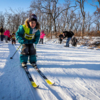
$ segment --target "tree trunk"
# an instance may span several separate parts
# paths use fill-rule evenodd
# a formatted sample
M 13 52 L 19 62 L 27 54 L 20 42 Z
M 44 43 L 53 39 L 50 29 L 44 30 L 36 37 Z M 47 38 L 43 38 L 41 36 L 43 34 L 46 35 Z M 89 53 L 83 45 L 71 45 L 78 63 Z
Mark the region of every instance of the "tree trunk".
M 82 29 L 81 35 L 83 39 L 84 33 L 84 27 L 85 17 L 83 17 Z

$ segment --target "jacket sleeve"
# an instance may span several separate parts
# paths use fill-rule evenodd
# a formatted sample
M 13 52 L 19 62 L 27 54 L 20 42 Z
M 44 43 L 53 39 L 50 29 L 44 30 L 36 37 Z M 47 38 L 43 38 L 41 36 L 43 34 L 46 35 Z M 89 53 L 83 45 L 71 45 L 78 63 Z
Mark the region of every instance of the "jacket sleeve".
M 19 43 L 24 44 L 25 39 L 24 38 L 24 30 L 22 25 L 20 25 L 16 33 L 16 39 L 17 39 Z
M 35 38 L 33 43 L 37 44 L 39 40 L 40 36 L 40 31 L 38 30 L 35 35 Z
M 67 33 L 64 33 L 63 39 L 65 39 L 67 37 Z

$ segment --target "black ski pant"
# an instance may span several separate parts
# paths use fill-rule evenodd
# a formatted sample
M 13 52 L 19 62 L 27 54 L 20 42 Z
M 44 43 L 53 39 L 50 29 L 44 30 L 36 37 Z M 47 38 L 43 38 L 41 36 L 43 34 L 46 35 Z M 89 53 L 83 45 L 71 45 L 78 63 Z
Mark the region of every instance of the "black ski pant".
M 62 42 L 62 39 L 59 39 L 61 45 Z
M 4 37 L 4 35 L 1 35 L 1 41 L 3 41 Z
M 35 63 L 37 61 L 36 56 L 36 51 L 33 45 L 34 44 L 24 44 L 23 43 L 21 52 L 20 57 L 20 62 L 23 63 L 23 62 L 27 63 L 28 59 L 29 56 L 29 62 L 31 63 Z
M 41 40 L 38 42 L 43 44 L 43 39 L 39 39 Z
M 34 44 L 24 44 L 23 43 L 22 48 L 21 54 L 24 55 L 35 55 L 36 53 L 36 51 L 33 45 Z

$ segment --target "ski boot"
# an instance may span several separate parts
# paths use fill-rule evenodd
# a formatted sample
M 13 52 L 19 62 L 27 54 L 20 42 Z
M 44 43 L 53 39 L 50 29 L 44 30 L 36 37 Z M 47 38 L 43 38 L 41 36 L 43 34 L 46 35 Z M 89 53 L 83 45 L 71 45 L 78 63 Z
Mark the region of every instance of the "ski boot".
M 33 62 L 33 63 L 30 64 L 36 69 L 38 69 L 37 66 L 37 64 Z
M 64 45 L 64 47 L 70 47 L 65 45 Z
M 22 67 L 25 68 L 27 67 L 27 64 L 24 62 L 22 62 Z

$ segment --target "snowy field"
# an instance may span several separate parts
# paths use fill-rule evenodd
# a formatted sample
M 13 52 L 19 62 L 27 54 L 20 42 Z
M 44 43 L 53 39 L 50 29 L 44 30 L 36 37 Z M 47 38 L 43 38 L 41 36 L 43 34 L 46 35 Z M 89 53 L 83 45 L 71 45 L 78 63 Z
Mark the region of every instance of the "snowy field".
M 9 43 L 0 43 L 0 100 L 100 100 L 100 50 L 97 50 L 87 49 L 87 47 L 80 46 L 67 48 L 62 45 L 64 44 L 58 44 L 54 42 L 56 41 L 49 41 L 45 43 L 47 44 L 38 44 L 37 47 L 37 56 L 38 54 L 37 61 L 38 59 L 37 64 L 40 69 L 51 81 L 55 82 L 55 86 L 49 86 L 44 80 L 32 67 L 28 67 L 29 70 L 32 76 L 35 81 L 39 86 L 39 88 L 38 89 L 34 89 L 31 85 L 24 71 L 20 66 L 19 56 L 20 54 L 20 50 L 17 52 L 13 59 L 10 59 L 10 58 L 16 50 L 17 49 L 19 45 L 18 43 L 14 46 Z

